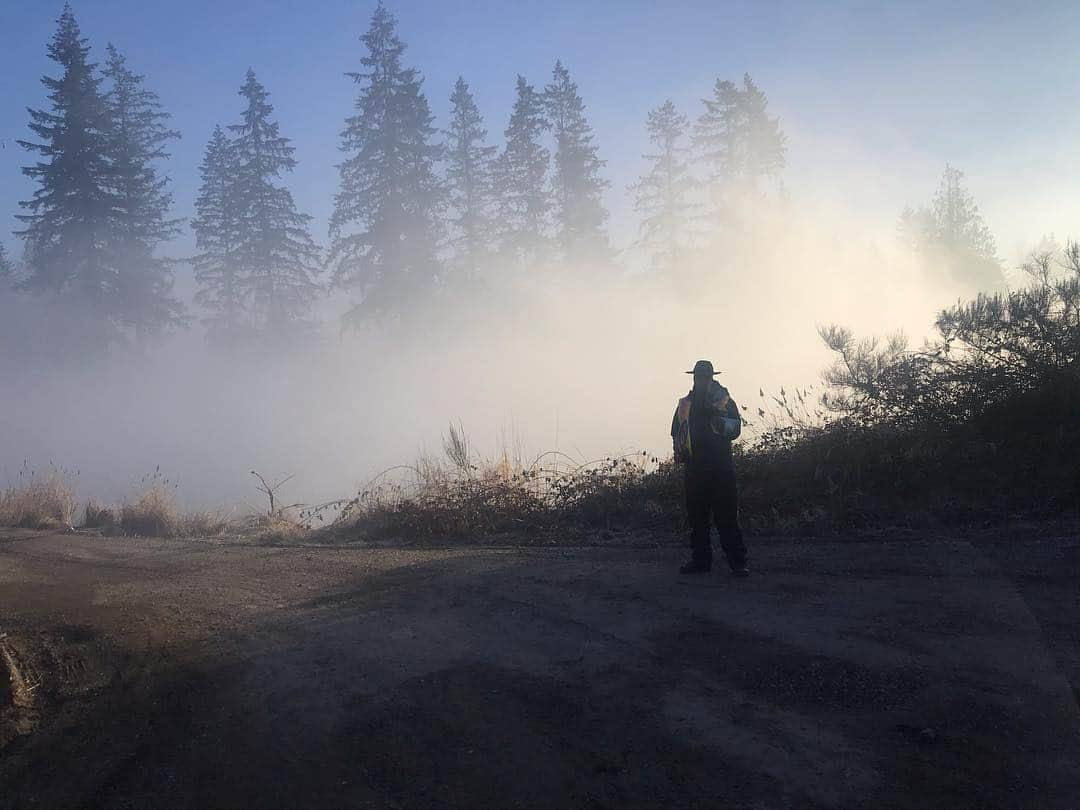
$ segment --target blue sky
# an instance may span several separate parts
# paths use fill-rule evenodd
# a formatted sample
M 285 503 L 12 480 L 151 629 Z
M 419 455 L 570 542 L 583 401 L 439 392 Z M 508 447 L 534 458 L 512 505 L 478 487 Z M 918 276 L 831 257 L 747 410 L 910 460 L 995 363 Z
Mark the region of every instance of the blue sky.
M 580 86 L 612 186 L 608 199 L 615 242 L 625 244 L 635 231 L 626 188 L 641 170 L 646 112 L 669 98 L 693 117 L 716 76 L 736 79 L 747 70 L 766 92 L 792 143 L 785 180 L 795 200 L 834 206 L 886 222 L 905 205 L 928 201 L 947 160 L 963 169 L 1005 256 L 1021 240 L 1035 241 L 1043 232 L 1080 236 L 1080 209 L 1074 192 L 1080 183 L 1080 52 L 1071 41 L 1080 18 L 1076 3 L 673 2 L 549 0 L 545 2 L 395 1 L 387 4 L 399 20 L 408 62 L 420 69 L 439 125 L 445 123 L 452 83 L 460 73 L 469 81 L 496 143 L 507 121 L 517 72 L 542 86 L 556 58 L 562 59 Z M 177 216 L 190 216 L 203 147 L 215 123 L 231 124 L 240 112 L 238 89 L 250 65 L 268 89 L 284 134 L 293 139 L 299 166 L 288 181 L 301 208 L 315 217 L 315 236 L 322 241 L 337 182 L 338 134 L 356 93 L 345 72 L 359 68 L 360 42 L 375 2 L 260 0 L 149 2 L 145 0 L 75 0 L 72 6 L 98 61 L 111 40 L 160 95 L 183 136 L 166 171 L 173 177 Z M 0 0 L 0 185 L 0 237 L 14 253 L 17 203 L 33 191 L 19 169 L 31 159 L 13 140 L 28 137 L 26 108 L 45 105 L 40 76 L 57 72 L 44 53 L 63 3 L 50 0 Z

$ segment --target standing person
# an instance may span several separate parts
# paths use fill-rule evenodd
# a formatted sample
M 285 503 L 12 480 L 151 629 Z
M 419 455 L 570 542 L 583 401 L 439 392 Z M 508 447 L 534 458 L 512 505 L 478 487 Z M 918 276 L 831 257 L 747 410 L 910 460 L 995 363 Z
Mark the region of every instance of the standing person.
M 684 574 L 704 573 L 711 569 L 710 515 L 715 524 L 726 559 L 734 576 L 748 577 L 747 551 L 738 520 L 738 498 L 731 441 L 741 434 L 741 419 L 738 408 L 725 387 L 713 379 L 716 373 L 710 360 L 699 360 L 690 372 L 695 380 L 691 391 L 678 402 L 671 426 L 675 461 L 685 466 L 685 488 L 688 517 L 691 528 L 692 559 L 679 570 Z

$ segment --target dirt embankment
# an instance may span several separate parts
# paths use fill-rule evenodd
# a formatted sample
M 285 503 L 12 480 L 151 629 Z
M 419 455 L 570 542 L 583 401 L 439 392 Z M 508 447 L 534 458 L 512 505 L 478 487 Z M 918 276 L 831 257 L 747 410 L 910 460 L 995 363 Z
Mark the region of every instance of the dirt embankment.
M 681 549 L 396 549 L 274 548 L 212 542 L 112 539 L 3 532 L 0 546 L 0 806 L 204 807 L 208 806 L 533 807 L 934 807 L 999 806 L 1074 807 L 1080 792 L 1080 715 L 1072 685 L 1080 682 L 1075 589 L 1080 543 L 1068 540 L 976 547 L 967 542 L 839 543 L 759 539 L 752 547 L 754 577 L 677 578 Z

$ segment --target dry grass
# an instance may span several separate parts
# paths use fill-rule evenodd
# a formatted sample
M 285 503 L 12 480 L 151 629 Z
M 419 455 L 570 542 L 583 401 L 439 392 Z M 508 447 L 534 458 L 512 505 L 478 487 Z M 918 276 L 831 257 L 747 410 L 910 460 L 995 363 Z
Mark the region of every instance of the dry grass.
M 44 474 L 35 473 L 25 463 L 20 473 L 21 482 L 0 493 L 0 525 L 37 529 L 65 528 L 71 525 L 76 506 L 73 483 L 74 475 L 60 468 L 52 467 Z
M 1074 416 L 1080 406 L 1080 386 L 1057 385 L 1014 394 L 1007 419 L 997 412 L 944 427 L 931 420 L 912 424 L 883 419 L 867 422 L 825 414 L 813 389 L 758 393 L 757 407 L 744 401 L 744 432 L 735 447 L 742 524 L 751 532 L 811 534 L 892 529 L 919 532 L 950 527 L 1001 525 L 1020 519 L 1056 520 L 1075 513 L 1080 499 L 1080 432 Z M 639 454 L 580 464 L 560 454 L 549 454 L 531 463 L 475 460 L 464 435 L 454 427 L 444 442 L 445 460 L 426 458 L 379 478 L 346 504 L 332 527 L 347 538 L 422 541 L 432 538 L 475 537 L 513 532 L 553 542 L 596 530 L 637 530 L 673 532 L 686 527 L 681 470 L 670 461 Z
M 272 514 L 258 514 L 250 516 L 238 533 L 256 542 L 273 544 L 297 542 L 304 539 L 311 531 L 291 509 L 278 511 Z
M 444 442 L 445 459 L 423 457 L 414 465 L 385 471 L 347 503 L 334 505 L 342 510 L 330 528 L 345 535 L 373 539 L 400 537 L 419 540 L 440 536 L 479 536 L 515 532 L 545 533 L 550 530 L 600 529 L 605 530 L 662 526 L 669 527 L 678 520 L 672 507 L 675 491 L 671 484 L 671 465 L 643 452 L 582 463 L 562 453 L 547 453 L 527 464 L 505 452 L 495 460 L 475 458 L 461 429 L 453 427 Z M 317 507 L 302 513 L 308 523 L 323 518 Z
M 90 498 L 85 507 L 82 527 L 98 529 L 107 534 L 166 537 L 209 537 L 243 533 L 244 526 L 233 516 L 220 511 L 183 512 L 177 504 L 175 494 L 178 487 L 157 470 L 141 479 L 144 487 L 133 499 L 118 506 L 108 506 Z
M 183 513 L 180 520 L 180 536 L 189 537 L 217 537 L 237 533 L 240 527 L 237 519 L 233 516 L 221 511 L 198 511 Z
M 172 490 L 160 484 L 156 484 L 141 492 L 133 502 L 123 504 L 118 510 L 103 510 L 119 517 L 114 523 L 103 527 L 114 532 L 127 535 L 165 537 L 212 537 L 243 533 L 246 527 L 232 516 L 219 511 L 206 511 L 184 512 L 178 507 Z
M 104 505 L 96 499 L 92 498 L 85 504 L 83 520 L 81 524 L 84 528 L 100 529 L 108 533 L 118 528 L 120 521 L 120 515 L 118 509 Z
M 124 534 L 163 537 L 174 537 L 180 534 L 182 523 L 181 515 L 171 491 L 164 485 L 156 483 L 138 495 L 133 502 L 123 504 L 120 510 L 119 527 Z
M 245 525 L 233 516 L 213 511 L 184 512 L 178 507 L 174 495 L 176 488 L 156 470 L 143 478 L 144 488 L 130 501 L 117 506 L 107 505 L 95 498 L 89 498 L 82 511 L 81 527 L 100 531 L 104 534 L 173 537 L 206 537 L 243 533 Z M 25 463 L 20 473 L 20 483 L 0 492 L 0 525 L 47 530 L 73 527 L 77 507 L 73 482 L 77 475 L 52 465 L 44 475 L 37 473 Z

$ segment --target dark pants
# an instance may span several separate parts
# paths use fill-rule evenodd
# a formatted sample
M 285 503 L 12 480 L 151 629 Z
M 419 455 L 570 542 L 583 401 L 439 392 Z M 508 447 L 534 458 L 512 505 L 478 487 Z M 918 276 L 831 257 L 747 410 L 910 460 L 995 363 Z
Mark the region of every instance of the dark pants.
M 729 565 L 733 570 L 747 563 L 747 551 L 738 520 L 738 496 L 734 468 L 693 468 L 688 466 L 685 475 L 686 498 L 688 517 L 692 532 L 691 541 L 694 562 L 705 565 L 712 565 L 712 551 L 710 537 L 710 514 L 716 526 L 720 542 Z

